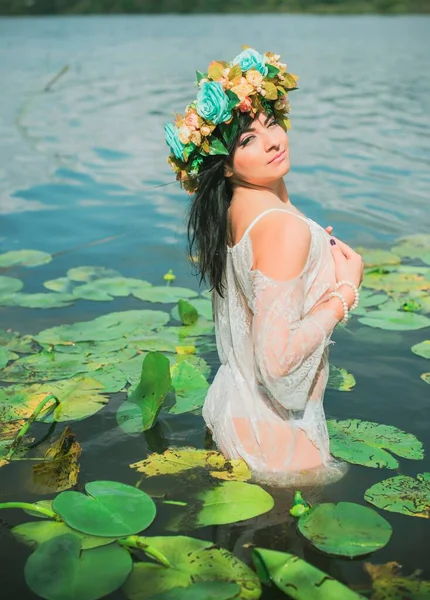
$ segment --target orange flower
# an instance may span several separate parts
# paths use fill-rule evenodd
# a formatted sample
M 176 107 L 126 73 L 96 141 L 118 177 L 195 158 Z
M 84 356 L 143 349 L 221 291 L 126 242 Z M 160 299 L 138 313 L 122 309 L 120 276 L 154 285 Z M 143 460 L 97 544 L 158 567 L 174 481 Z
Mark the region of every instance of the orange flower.
M 250 70 L 246 72 L 246 79 L 249 84 L 256 88 L 261 86 L 263 79 L 263 75 L 259 72 L 256 70 Z
M 248 95 L 239 105 L 239 110 L 242 112 L 250 112 L 252 107 L 252 101 L 250 97 Z
M 244 101 L 247 96 L 254 92 L 254 87 L 249 83 L 248 82 L 245 77 L 242 77 L 240 83 L 237 84 L 232 87 L 231 90 L 233 92 L 239 97 L 240 101 Z

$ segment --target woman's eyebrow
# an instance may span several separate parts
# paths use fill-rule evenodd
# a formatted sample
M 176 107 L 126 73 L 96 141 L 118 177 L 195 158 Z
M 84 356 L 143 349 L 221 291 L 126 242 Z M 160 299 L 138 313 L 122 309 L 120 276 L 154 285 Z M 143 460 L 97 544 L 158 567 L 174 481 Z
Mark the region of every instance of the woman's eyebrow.
M 242 135 L 249 132 L 255 132 L 255 129 L 251 126 L 243 130 Z M 265 126 L 272 120 L 276 118 L 272 115 L 269 115 L 265 120 L 264 124 Z

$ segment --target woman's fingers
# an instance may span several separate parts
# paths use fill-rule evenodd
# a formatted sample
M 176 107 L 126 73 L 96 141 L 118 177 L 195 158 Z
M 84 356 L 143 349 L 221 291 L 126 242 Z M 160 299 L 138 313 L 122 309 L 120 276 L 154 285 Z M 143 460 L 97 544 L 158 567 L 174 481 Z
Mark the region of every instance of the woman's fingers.
M 328 234 L 331 234 L 333 230 L 333 227 L 331 226 L 327 226 L 325 229 Z
M 344 256 L 348 259 L 352 258 L 356 253 L 355 252 L 352 248 L 337 238 L 333 236 L 332 237 L 331 239 L 335 241 L 335 245 L 332 244 L 333 249 L 337 248 L 342 252 Z

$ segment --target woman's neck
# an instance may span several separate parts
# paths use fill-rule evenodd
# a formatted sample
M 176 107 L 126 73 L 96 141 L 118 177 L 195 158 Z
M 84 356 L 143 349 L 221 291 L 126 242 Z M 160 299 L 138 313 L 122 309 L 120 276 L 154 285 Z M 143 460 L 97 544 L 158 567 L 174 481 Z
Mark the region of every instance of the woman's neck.
M 247 182 L 240 182 L 235 185 L 233 195 L 237 197 L 246 194 L 248 199 L 253 196 L 259 196 L 263 192 L 272 194 L 281 202 L 285 204 L 291 204 L 289 197 L 287 188 L 284 179 L 282 178 L 267 185 L 258 186 Z

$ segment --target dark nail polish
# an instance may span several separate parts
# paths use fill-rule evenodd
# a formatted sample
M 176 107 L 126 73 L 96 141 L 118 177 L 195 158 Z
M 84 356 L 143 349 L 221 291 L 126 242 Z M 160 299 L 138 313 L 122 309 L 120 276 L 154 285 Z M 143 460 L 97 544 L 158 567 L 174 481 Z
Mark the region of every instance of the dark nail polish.
M 336 241 L 334 239 L 330 239 L 330 244 L 332 245 L 336 245 Z

